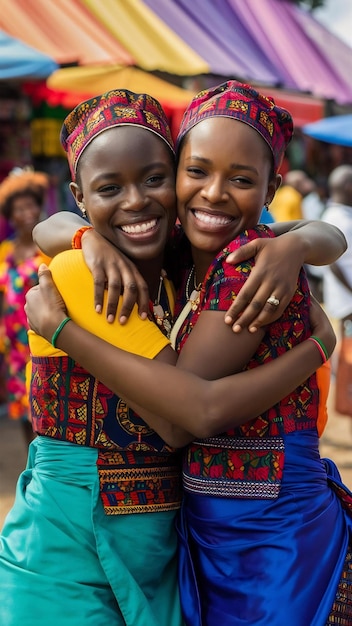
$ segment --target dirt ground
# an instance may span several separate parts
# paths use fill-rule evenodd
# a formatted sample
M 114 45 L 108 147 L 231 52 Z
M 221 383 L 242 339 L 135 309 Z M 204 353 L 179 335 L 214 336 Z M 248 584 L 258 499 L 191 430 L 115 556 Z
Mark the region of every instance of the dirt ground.
M 25 466 L 26 460 L 26 447 L 23 435 L 18 423 L 10 421 L 1 410 L 0 415 L 0 528 L 7 513 L 13 502 L 16 483 L 18 476 Z M 343 481 L 352 490 L 352 418 L 345 417 L 335 413 L 332 407 L 334 390 L 332 386 L 329 399 L 329 421 L 321 441 L 321 454 L 334 460 L 338 465 Z

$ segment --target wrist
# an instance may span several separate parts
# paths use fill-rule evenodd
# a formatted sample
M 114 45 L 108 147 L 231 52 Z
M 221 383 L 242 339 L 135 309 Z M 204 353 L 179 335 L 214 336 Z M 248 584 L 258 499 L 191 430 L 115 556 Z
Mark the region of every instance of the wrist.
M 313 335 L 307 339 L 310 341 L 315 344 L 316 347 L 320 354 L 322 360 L 322 364 L 326 362 L 327 361 L 329 357 L 329 353 L 324 343 L 320 338 L 315 335 L 313 337 Z
M 51 337 L 51 343 L 55 349 L 57 346 L 57 342 L 59 338 L 62 331 L 66 325 L 72 319 L 68 316 L 65 316 L 59 323 L 54 330 Z
M 81 249 L 82 247 L 82 239 L 86 232 L 90 230 L 94 230 L 93 226 L 88 225 L 86 226 L 80 227 L 74 234 L 72 238 L 71 245 L 72 249 Z

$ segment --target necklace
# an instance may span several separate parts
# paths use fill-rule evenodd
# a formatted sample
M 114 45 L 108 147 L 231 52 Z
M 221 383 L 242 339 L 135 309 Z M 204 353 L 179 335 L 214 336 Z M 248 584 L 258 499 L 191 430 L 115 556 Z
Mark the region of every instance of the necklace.
M 167 293 L 164 284 L 164 279 L 166 276 L 165 270 L 161 270 L 161 271 L 157 296 L 153 303 L 153 315 L 156 322 L 164 334 L 168 337 L 170 336 L 171 328 L 171 312 L 166 308 L 170 306 L 169 305 Z M 164 296 L 163 301 L 164 299 L 165 309 L 161 303 L 162 295 Z
M 196 279 L 195 265 L 193 265 L 191 269 L 186 283 L 185 290 L 186 300 L 190 302 L 192 311 L 196 311 L 199 305 L 200 301 L 200 294 L 202 283 L 197 284 Z M 190 285 L 193 276 L 193 289 L 191 293 L 189 293 Z

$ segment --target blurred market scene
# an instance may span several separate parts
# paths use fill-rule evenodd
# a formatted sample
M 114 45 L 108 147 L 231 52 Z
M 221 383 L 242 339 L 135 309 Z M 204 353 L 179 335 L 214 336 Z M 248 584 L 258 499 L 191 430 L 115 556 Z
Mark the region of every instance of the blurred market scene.
M 254 0 L 70 0 L 0 0 L 0 183 L 16 168 L 44 172 L 47 177 L 47 193 L 41 216 L 49 216 L 58 211 L 77 211 L 69 189 L 70 173 L 59 137 L 62 123 L 70 110 L 80 102 L 110 89 L 123 88 L 151 94 L 161 102 L 169 120 L 172 132 L 176 136 L 185 107 L 197 92 L 229 79 L 249 83 L 290 111 L 295 125 L 295 133 L 280 170 L 285 186 L 293 187 L 300 206 L 292 219 L 322 219 L 329 197 L 328 179 L 331 173 L 341 166 L 352 166 L 352 33 L 350 44 L 332 31 L 319 17 L 328 1 Z M 329 399 L 329 422 L 321 442 L 322 454 L 335 459 L 348 486 L 352 487 L 352 355 L 351 351 L 348 408 L 337 411 L 334 378 L 337 366 L 337 355 L 332 365 L 332 382 Z M 0 522 L 11 504 L 16 480 L 25 463 L 26 449 L 14 441 L 15 423 L 7 419 L 3 406 L 0 421 L 0 441 L 12 441 L 0 455 Z M 307 267 L 313 292 L 324 307 L 323 273 Z M 303 172 L 309 181 L 306 191 L 302 192 L 302 179 L 295 183 L 291 173 Z M 9 236 L 9 225 L 0 217 L 0 241 Z M 272 215 L 275 220 L 286 220 L 272 206 Z M 340 342 L 342 337 L 338 319 L 333 319 Z M 1 390 L 1 401 L 5 403 L 5 392 Z M 352 188 L 350 209 L 352 222 Z

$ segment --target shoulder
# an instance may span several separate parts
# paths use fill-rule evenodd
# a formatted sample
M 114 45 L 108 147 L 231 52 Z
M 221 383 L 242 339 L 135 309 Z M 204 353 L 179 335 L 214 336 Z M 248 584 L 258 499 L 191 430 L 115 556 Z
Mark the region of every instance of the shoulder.
M 229 265 L 226 260 L 230 253 L 238 249 L 242 246 L 258 238 L 274 238 L 275 236 L 274 232 L 266 224 L 258 224 L 255 228 L 248 230 L 242 232 L 234 239 L 222 250 L 218 254 L 214 259 L 210 266 L 209 266 L 205 280 L 207 281 L 211 278 L 218 272 L 220 268 L 227 272 L 233 273 L 238 268 L 247 263 L 247 261 L 236 266 Z M 254 263 L 254 259 L 250 259 L 249 261 L 251 265 Z
M 267 225 L 261 224 L 252 229 L 244 231 L 224 248 L 215 258 L 208 270 L 203 285 L 203 296 L 204 300 L 202 308 L 218 308 L 222 310 L 226 310 L 245 282 L 254 264 L 254 258 L 249 259 L 234 266 L 226 262 L 228 255 L 242 246 L 258 238 L 272 238 L 276 236 Z

